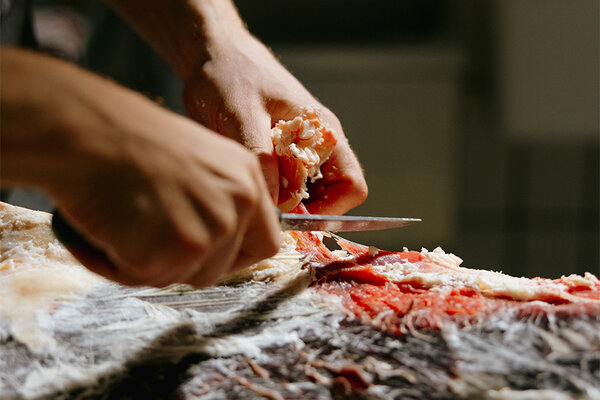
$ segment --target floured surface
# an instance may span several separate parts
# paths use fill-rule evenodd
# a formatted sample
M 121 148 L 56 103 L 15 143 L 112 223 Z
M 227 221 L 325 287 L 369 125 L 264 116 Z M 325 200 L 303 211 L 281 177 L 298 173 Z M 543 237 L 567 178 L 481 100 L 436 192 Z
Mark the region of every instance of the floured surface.
M 349 243 L 340 243 L 347 251 L 331 252 L 322 246 L 319 234 L 287 234 L 282 251 L 273 258 L 227 279 L 228 284 L 197 290 L 180 284 L 163 289 L 122 287 L 94 276 L 78 265 L 51 235 L 48 215 L 2 205 L 0 292 L 4 297 L 0 307 L 0 398 L 163 398 L 208 399 L 255 398 L 352 398 L 385 399 L 397 398 L 430 399 L 473 398 L 512 399 L 517 398 L 600 399 L 600 311 L 597 304 L 597 278 L 591 275 L 566 277 L 559 280 L 530 280 L 460 267 L 458 258 L 440 252 L 385 252 Z
M 56 307 L 58 302 L 72 300 L 83 294 L 92 290 L 102 279 L 81 266 L 61 244 L 53 237 L 50 227 L 50 215 L 45 213 L 34 213 L 24 209 L 10 206 L 0 203 L 0 299 L 0 316 L 10 321 L 13 333 L 34 352 L 50 347 L 55 343 L 51 333 L 39 329 L 39 319 Z
M 234 334 L 254 324 L 253 319 L 279 319 L 281 314 L 269 315 L 271 309 L 308 285 L 308 272 L 300 272 L 305 257 L 291 249 L 239 275 L 232 278 L 238 281 L 254 277 L 271 283 L 254 282 L 196 290 L 182 284 L 162 289 L 146 288 L 127 288 L 105 280 L 80 266 L 53 236 L 50 227 L 50 215 L 7 205 L 0 203 L 0 246 L 2 253 L 0 268 L 0 292 L 3 296 L 0 311 L 0 398 L 54 398 L 59 392 L 68 398 L 111 397 L 127 388 L 144 397 L 144 385 L 127 383 L 132 375 L 142 382 L 155 374 L 166 375 L 183 358 L 191 355 L 218 356 L 220 352 L 243 351 L 257 356 L 264 342 L 289 342 L 297 339 L 297 334 L 279 332 L 256 336 L 251 347 L 240 345 Z M 289 303 L 284 313 L 287 319 L 297 313 L 302 315 L 323 312 L 308 299 L 299 296 Z M 154 365 L 152 370 L 140 377 L 133 371 L 145 365 Z M 158 389 L 150 383 L 146 397 L 154 397 Z

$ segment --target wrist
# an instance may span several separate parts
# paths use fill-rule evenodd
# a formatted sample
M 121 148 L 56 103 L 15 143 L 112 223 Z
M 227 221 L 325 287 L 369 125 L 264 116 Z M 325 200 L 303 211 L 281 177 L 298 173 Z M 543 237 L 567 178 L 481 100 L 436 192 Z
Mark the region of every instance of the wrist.
M 211 50 L 216 44 L 239 37 L 250 35 L 231 0 L 107 0 L 165 60 L 181 78 L 185 81 L 195 67 L 209 59 Z
M 184 81 L 188 79 L 194 68 L 216 57 L 219 52 L 230 45 L 243 41 L 251 36 L 232 1 L 226 0 L 193 0 L 188 2 L 186 24 L 188 29 L 184 29 L 181 33 L 184 37 L 180 40 L 181 46 L 181 54 L 175 62 L 175 68 Z

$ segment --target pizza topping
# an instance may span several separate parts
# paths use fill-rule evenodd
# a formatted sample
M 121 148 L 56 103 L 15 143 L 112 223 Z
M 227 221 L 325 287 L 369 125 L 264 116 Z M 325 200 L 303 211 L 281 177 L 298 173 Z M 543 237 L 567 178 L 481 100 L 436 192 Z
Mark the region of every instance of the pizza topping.
M 336 143 L 333 133 L 322 119 L 318 108 L 313 106 L 305 106 L 300 115 L 289 121 L 279 121 L 271 131 L 275 153 L 278 158 L 281 185 L 279 199 L 279 206 L 282 210 L 287 211 L 294 207 L 303 199 L 307 199 L 309 195 L 306 184 L 309 178 L 312 183 L 322 178 L 320 167 L 330 156 Z

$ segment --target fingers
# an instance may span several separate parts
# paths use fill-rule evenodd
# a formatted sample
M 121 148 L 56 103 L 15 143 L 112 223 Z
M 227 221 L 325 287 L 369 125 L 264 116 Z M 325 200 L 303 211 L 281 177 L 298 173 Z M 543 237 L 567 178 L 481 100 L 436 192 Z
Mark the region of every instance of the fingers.
M 280 227 L 277 215 L 275 211 L 274 205 L 265 190 L 251 221 L 245 236 L 237 258 L 232 266 L 231 271 L 239 270 L 271 256 L 277 253 L 281 245 Z
M 309 187 L 309 199 L 306 205 L 309 212 L 313 214 L 342 214 L 362 203 L 367 198 L 368 190 L 362 169 L 342 132 L 341 138 L 338 133 L 338 141 L 328 161 L 321 166 L 323 178 Z M 341 126 L 338 131 L 333 132 L 341 132 Z
M 108 258 L 105 254 L 98 250 L 90 247 L 82 247 L 65 245 L 74 257 L 91 271 L 108 279 L 116 281 L 118 276 L 118 269 Z M 126 284 L 126 282 L 120 282 Z
M 273 145 L 271 137 L 271 118 L 262 105 L 260 99 L 257 99 L 251 103 L 245 106 L 238 106 L 228 112 L 219 125 L 218 132 L 234 139 L 243 145 L 257 156 L 267 188 L 273 202 L 276 204 L 279 196 L 279 172 L 277 159 L 274 153 Z
M 347 142 L 340 124 L 333 113 L 320 105 L 298 80 L 291 75 L 261 43 L 255 40 L 251 40 L 243 45 L 215 49 L 210 60 L 200 66 L 185 84 L 184 101 L 189 115 L 206 126 L 244 145 L 258 156 L 271 198 L 278 204 L 280 198 L 284 198 L 281 204 L 286 204 L 286 193 L 280 193 L 279 166 L 273 150 L 270 128 L 280 120 L 289 120 L 300 114 L 303 107 L 318 104 L 324 119 L 335 133 L 338 143 L 331 159 L 323 167 L 328 174 L 316 188 L 309 202 L 313 211 L 342 213 L 364 201 L 367 193 L 367 187 L 359 164 Z
M 280 234 L 279 225 L 273 205 L 257 165 L 254 172 L 260 190 L 255 190 L 259 195 L 252 200 L 243 200 L 234 206 L 235 220 L 230 221 L 230 228 L 219 228 L 213 232 L 214 238 L 203 254 L 197 252 L 197 248 L 189 245 L 189 240 L 184 240 L 180 237 L 160 241 L 160 251 L 149 252 L 154 258 L 139 262 L 133 261 L 125 261 L 122 257 L 110 256 L 91 247 L 87 248 L 83 247 L 70 249 L 77 259 L 94 272 L 124 285 L 142 285 L 162 287 L 172 283 L 188 283 L 198 287 L 203 287 L 216 283 L 221 276 L 251 265 L 276 253 L 280 245 Z M 220 208 L 226 208 L 227 200 L 220 202 Z M 208 218 L 204 215 L 204 221 L 215 220 L 215 216 Z
M 238 142 L 250 150 L 258 157 L 268 190 L 274 203 L 277 203 L 279 192 L 279 174 L 277 158 L 274 154 L 270 131 L 272 124 L 270 115 L 265 109 L 262 98 L 258 95 L 250 96 L 246 93 L 242 96 L 227 96 L 223 93 L 223 89 L 205 77 L 186 85 L 184 92 L 184 102 L 188 115 L 193 119 L 216 132 Z
M 202 264 L 201 269 L 188 282 L 196 286 L 205 286 L 215 283 L 220 276 L 224 275 L 249 266 L 259 261 L 272 256 L 280 249 L 280 228 L 273 204 L 268 192 L 259 168 L 255 168 L 253 172 L 254 181 L 258 186 L 259 196 L 251 203 L 241 204 L 241 210 L 237 213 L 247 216 L 238 222 L 238 234 L 229 238 L 221 243 L 215 245 L 207 259 Z
M 64 230 L 61 232 L 55 231 L 60 240 L 76 259 L 84 265 L 91 271 L 108 279 L 126 285 L 134 285 L 145 284 L 152 285 L 152 281 L 156 281 L 156 279 L 150 279 L 152 275 L 148 276 L 146 271 L 141 278 L 138 273 L 130 274 L 131 266 L 112 259 L 109 256 L 102 248 L 93 244 L 87 239 L 83 235 L 79 235 L 73 228 L 69 226 L 69 234 L 71 238 L 74 232 L 76 240 L 63 237 Z M 53 230 L 56 217 L 57 213 L 53 219 Z
M 272 152 L 272 143 L 271 145 L 271 153 L 267 153 L 261 152 L 257 154 L 266 186 L 266 189 L 269 194 L 269 206 L 271 206 L 278 203 L 279 199 L 279 170 L 277 158 Z
M 234 235 L 228 237 L 212 247 L 211 251 L 203 261 L 201 265 L 194 274 L 184 281 L 185 282 L 197 287 L 204 287 L 216 283 L 220 276 L 227 274 L 234 262 L 240 249 L 243 239 L 243 235 Z

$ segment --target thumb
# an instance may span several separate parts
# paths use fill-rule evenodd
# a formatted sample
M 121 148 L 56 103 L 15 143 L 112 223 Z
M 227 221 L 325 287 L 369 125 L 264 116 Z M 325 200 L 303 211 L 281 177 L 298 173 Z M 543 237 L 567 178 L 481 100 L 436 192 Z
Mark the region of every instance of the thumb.
M 259 160 L 263 175 L 271 198 L 275 204 L 277 204 L 279 193 L 279 170 L 277 157 L 276 157 L 271 136 L 271 117 L 261 105 L 254 107 L 241 107 L 225 112 L 220 113 L 217 117 L 216 131 L 235 140 L 243 145 L 255 154 Z
M 190 117 L 208 128 L 234 140 L 243 145 L 254 153 L 258 158 L 271 197 L 276 205 L 279 197 L 279 171 L 277 159 L 274 153 L 270 131 L 271 127 L 271 117 L 265 109 L 262 99 L 258 96 L 244 97 L 240 100 L 235 98 L 229 98 L 227 102 L 220 96 L 218 91 L 207 81 L 194 81 L 185 85 L 183 97 L 185 108 Z

